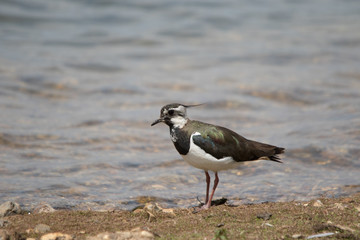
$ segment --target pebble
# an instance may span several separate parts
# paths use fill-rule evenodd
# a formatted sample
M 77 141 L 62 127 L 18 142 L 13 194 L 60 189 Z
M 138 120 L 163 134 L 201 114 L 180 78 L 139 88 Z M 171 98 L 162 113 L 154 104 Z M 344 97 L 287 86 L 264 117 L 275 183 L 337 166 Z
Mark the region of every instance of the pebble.
M 295 239 L 299 239 L 303 237 L 301 234 L 295 234 L 291 236 L 293 237 L 291 238 Z
M 257 215 L 257 218 L 265 220 L 269 220 L 271 218 L 272 214 L 270 213 L 261 213 Z
M 49 213 L 57 211 L 52 207 L 52 206 L 47 203 L 41 203 L 35 207 L 33 211 L 33 213 L 37 214 L 40 213 Z
M 15 214 L 19 214 L 21 213 L 21 209 L 19 204 L 14 202 L 9 201 L 0 205 L 0 217 L 3 217 Z
M 321 207 L 325 205 L 320 201 L 320 200 L 316 200 L 313 205 L 315 207 Z
M 58 239 L 65 240 L 71 240 L 74 238 L 68 234 L 65 234 L 60 232 L 56 232 L 54 233 L 49 233 L 44 235 L 39 239 L 42 240 L 60 240 Z
M 169 208 L 170 209 L 162 209 L 162 212 L 165 213 L 169 214 L 173 216 L 176 216 L 176 214 L 175 214 L 173 209 Z
M 341 203 L 337 203 L 333 204 L 336 205 L 334 206 L 340 210 L 344 210 L 345 208 L 343 204 Z
M 155 239 L 155 238 L 154 234 L 148 231 L 140 229 L 141 228 L 136 228 L 129 231 L 118 232 L 112 233 L 107 232 L 101 233 L 95 236 L 93 236 L 87 237 L 87 240 L 125 240 L 129 239 L 144 240 L 150 240 Z
M 0 227 L 5 227 L 9 225 L 10 223 L 10 222 L 6 220 L 0 219 Z
M 9 233 L 5 230 L 0 229 L 0 239 L 3 240 L 9 240 L 10 238 L 10 237 Z
M 153 217 L 155 218 L 155 214 L 158 212 L 162 212 L 170 215 L 175 216 L 174 210 L 171 208 L 165 209 L 167 208 L 162 208 L 158 203 L 152 204 L 154 203 L 146 203 L 142 210 L 137 209 L 133 212 L 144 211 L 149 214 L 150 218 L 149 219 Z
M 44 224 L 39 224 L 35 226 L 34 231 L 36 233 L 43 233 L 48 232 L 50 231 L 50 227 L 48 225 Z

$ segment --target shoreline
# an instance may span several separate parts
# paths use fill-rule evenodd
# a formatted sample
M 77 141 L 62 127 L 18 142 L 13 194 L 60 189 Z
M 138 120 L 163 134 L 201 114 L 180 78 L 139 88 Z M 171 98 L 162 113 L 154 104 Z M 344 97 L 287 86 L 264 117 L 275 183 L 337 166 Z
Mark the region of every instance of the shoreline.
M 140 207 L 132 211 L 122 210 L 98 211 L 62 210 L 52 210 L 50 206 L 44 206 L 31 213 L 24 212 L 0 218 L 0 237 L 16 239 L 53 239 L 55 235 L 49 236 L 49 234 L 63 234 L 62 239 L 127 239 L 120 237 L 129 236 L 138 239 L 279 239 L 299 239 L 314 236 L 337 239 L 337 238 L 360 239 L 360 192 L 349 196 L 337 198 L 319 198 L 309 201 L 273 202 L 235 206 L 227 205 L 214 206 L 207 210 L 194 214 L 191 209 L 177 208 L 162 208 L 159 204 L 152 202 L 146 203 L 143 208 Z

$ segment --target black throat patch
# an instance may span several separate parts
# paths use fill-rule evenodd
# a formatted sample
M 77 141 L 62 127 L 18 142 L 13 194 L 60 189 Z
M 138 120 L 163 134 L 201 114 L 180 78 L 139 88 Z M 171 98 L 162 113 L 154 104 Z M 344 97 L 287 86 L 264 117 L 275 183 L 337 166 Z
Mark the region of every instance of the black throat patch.
M 187 132 L 179 128 L 171 127 L 170 128 L 170 133 L 171 139 L 174 144 L 174 145 L 177 150 L 181 155 L 185 155 L 189 152 L 190 144 L 190 136 L 192 135 L 187 134 Z

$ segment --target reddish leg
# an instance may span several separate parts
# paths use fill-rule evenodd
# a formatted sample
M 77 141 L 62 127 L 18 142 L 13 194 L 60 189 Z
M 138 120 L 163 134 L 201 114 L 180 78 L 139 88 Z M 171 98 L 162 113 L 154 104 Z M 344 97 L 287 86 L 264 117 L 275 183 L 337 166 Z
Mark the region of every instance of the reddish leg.
M 205 204 L 208 202 L 209 196 L 210 178 L 210 176 L 208 172 L 209 171 L 204 171 L 206 176 L 206 184 L 207 182 L 206 191 L 206 197 Z
M 217 172 L 215 172 L 215 178 L 213 187 L 212 192 L 210 196 L 210 197 L 207 202 L 202 208 L 203 209 L 207 209 L 211 207 L 211 203 L 216 189 L 218 184 L 219 180 Z

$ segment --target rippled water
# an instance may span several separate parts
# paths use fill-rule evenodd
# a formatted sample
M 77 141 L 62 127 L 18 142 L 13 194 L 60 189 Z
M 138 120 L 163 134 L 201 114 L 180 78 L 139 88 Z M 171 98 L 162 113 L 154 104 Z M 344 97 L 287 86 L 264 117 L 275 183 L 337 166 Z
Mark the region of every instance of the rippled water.
M 241 168 L 220 173 L 220 184 L 215 197 L 223 196 L 240 203 L 266 201 L 304 200 L 324 195 L 337 196 L 360 191 L 360 1 L 353 0 L 295 1 L 282 0 L 232 1 L 89 1 L 4 0 L 0 2 L 0 201 L 14 200 L 29 208 L 40 202 L 46 201 L 58 208 L 67 207 L 98 209 L 116 207 L 129 208 L 151 198 L 171 206 L 187 206 L 197 203 L 196 196 L 203 198 L 205 193 L 205 177 L 202 171 L 186 165 L 180 158 L 169 139 L 167 126 L 150 127 L 150 123 L 157 118 L 161 107 L 170 102 L 195 103 L 208 103 L 201 107 L 189 109 L 189 118 L 229 127 L 248 138 L 284 147 L 288 150 L 283 157 L 284 164 L 261 161 L 247 163 Z

